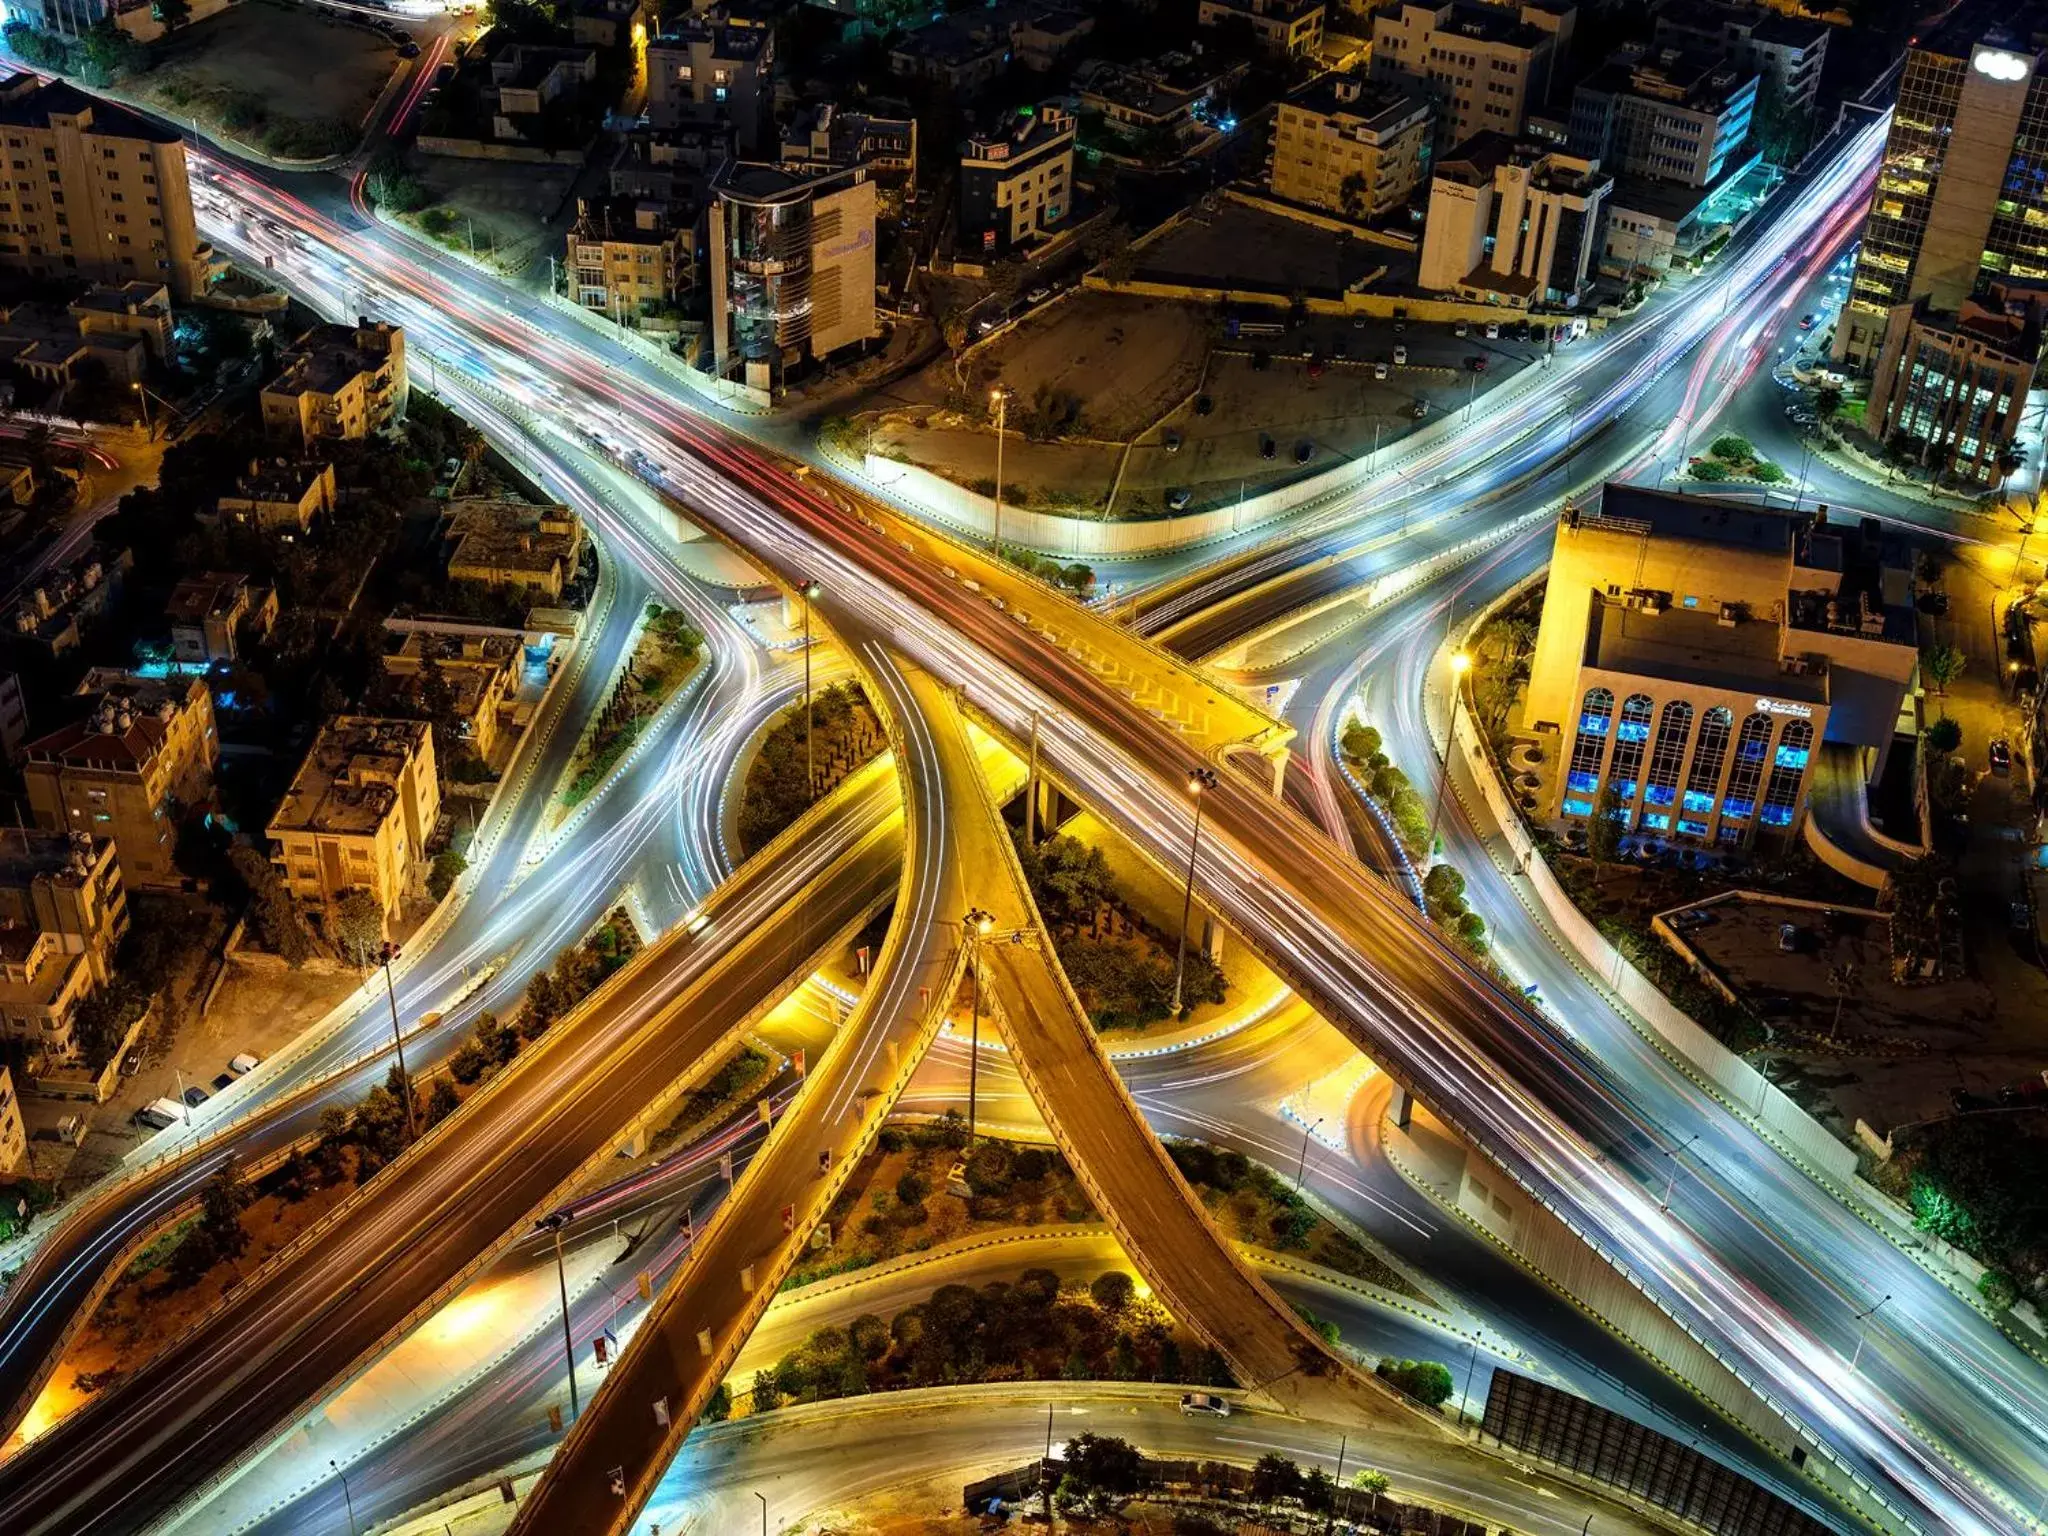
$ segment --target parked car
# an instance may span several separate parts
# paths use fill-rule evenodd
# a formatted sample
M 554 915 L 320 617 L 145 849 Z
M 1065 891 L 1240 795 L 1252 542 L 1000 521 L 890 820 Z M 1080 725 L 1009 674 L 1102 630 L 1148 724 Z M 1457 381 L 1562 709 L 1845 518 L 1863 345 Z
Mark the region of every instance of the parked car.
M 1421 420 L 1426 418 L 1429 409 L 1427 400 L 1417 399 L 1410 408 L 1410 415 L 1416 420 Z
M 1454 325 L 1454 335 L 1461 340 L 1468 337 L 1470 333 L 1469 323 L 1461 320 Z
M 2009 774 L 2011 768 L 2012 756 L 2009 742 L 2004 738 L 1995 738 L 1990 743 L 1988 749 L 1989 764 L 1993 773 L 2002 776 Z
M 1180 1409 L 1184 1416 L 1208 1416 L 1226 1418 L 1231 1414 L 1230 1403 L 1217 1394 L 1202 1392 L 1183 1393 L 1180 1402 Z
M 230 1071 L 237 1076 L 245 1075 L 255 1069 L 260 1063 L 262 1058 L 255 1053 L 243 1052 L 232 1058 L 229 1064 Z
M 136 1122 L 148 1128 L 161 1130 L 182 1121 L 187 1113 L 186 1107 L 177 1100 L 160 1097 L 136 1112 L 134 1118 Z
M 1816 316 L 1810 312 L 1800 317 L 1799 323 L 1801 330 L 1811 330 L 1816 323 Z
M 1183 441 L 1182 436 L 1178 431 L 1169 429 L 1163 434 L 1162 443 L 1166 452 L 1175 453 L 1179 451 Z
M 1191 505 L 1192 494 L 1189 490 L 1182 488 L 1176 488 L 1167 492 L 1166 503 L 1169 509 L 1177 512 L 1185 510 Z
M 419 45 L 416 41 L 409 39 L 399 44 L 397 51 L 401 58 L 409 60 L 419 57 L 422 51 Z
M 209 1099 L 211 1095 L 205 1088 L 195 1084 L 186 1088 L 183 1094 L 184 1103 L 191 1108 L 198 1108 Z
M 1485 327 L 1485 335 L 1486 339 L 1493 340 L 1498 339 L 1500 334 L 1500 326 L 1496 323 L 1488 323 Z
M 1297 465 L 1305 465 L 1312 459 L 1314 452 L 1313 443 L 1304 440 L 1297 443 L 1294 450 L 1294 460 Z
M 1386 362 L 1382 361 L 1374 363 L 1374 379 L 1384 381 L 1389 377 L 1390 369 Z
M 1397 365 L 1406 365 L 1408 358 L 1408 350 L 1405 344 L 1396 344 L 1393 350 L 1393 362 Z
M 1277 450 L 1277 445 L 1271 437 L 1262 434 L 1259 441 L 1259 449 L 1260 457 L 1265 460 L 1271 460 L 1275 458 Z
M 1044 285 L 1038 285 L 1030 289 L 1025 296 L 1031 304 L 1039 304 L 1050 298 L 1053 290 Z
M 131 1077 L 138 1074 L 143 1063 L 143 1051 L 139 1045 L 132 1048 L 123 1056 L 120 1066 L 120 1074 L 125 1077 Z
M 1197 397 L 1194 403 L 1195 412 L 1198 416 L 1205 417 L 1214 413 L 1214 403 L 1211 397 L 1205 394 Z

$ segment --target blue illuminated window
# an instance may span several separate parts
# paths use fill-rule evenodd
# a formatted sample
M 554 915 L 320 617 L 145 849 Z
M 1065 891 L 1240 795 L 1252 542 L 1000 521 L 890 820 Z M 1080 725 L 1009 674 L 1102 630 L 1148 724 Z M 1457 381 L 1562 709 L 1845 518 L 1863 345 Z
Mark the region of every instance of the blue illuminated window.
M 1738 799 L 1731 798 L 1724 804 L 1723 815 L 1725 819 L 1741 821 L 1749 818 L 1754 812 L 1754 801 L 1747 798 Z
M 1706 823 L 1681 817 L 1678 821 L 1677 828 L 1680 833 L 1703 838 L 1707 832 Z
M 1567 798 L 1563 804 L 1564 811 L 1569 815 L 1584 817 L 1590 816 L 1592 812 L 1592 806 L 1589 801 L 1577 798 Z
M 1615 780 L 1613 784 L 1616 797 L 1622 801 L 1633 800 L 1636 790 L 1636 781 L 1632 779 Z
M 1687 595 L 1682 600 L 1682 606 L 1687 609 L 1696 609 L 1700 599 L 1695 595 Z
M 1790 824 L 1792 820 L 1792 808 L 1788 806 L 1766 805 L 1760 818 L 1763 825 L 1783 827 Z
M 1668 830 L 1670 826 L 1670 817 L 1660 813 L 1646 812 L 1641 818 L 1641 825 L 1650 829 L 1660 831 Z
M 1617 739 L 1624 742 L 1639 743 L 1647 741 L 1649 730 L 1648 721 L 1633 721 L 1624 719 L 1617 729 Z
M 1675 803 L 1676 792 L 1673 786 L 1650 783 L 1645 794 L 1646 804 L 1669 807 Z
M 1782 744 L 1776 750 L 1774 761 L 1776 767 L 1793 770 L 1803 770 L 1808 766 L 1809 754 L 1808 748 Z
M 1742 833 L 1740 829 L 1723 825 L 1717 835 L 1717 842 L 1724 846 L 1739 846 L 1742 840 Z
M 1714 798 L 1711 792 L 1688 788 L 1683 795 L 1683 809 L 1688 812 L 1703 814 L 1710 813 L 1713 807 Z
M 1605 714 L 1588 711 L 1582 714 L 1580 728 L 1584 733 L 1604 737 L 1608 727 L 1608 718 Z
M 1594 792 L 1598 785 L 1598 774 L 1581 770 L 1572 772 L 1568 776 L 1568 789 L 1589 794 Z

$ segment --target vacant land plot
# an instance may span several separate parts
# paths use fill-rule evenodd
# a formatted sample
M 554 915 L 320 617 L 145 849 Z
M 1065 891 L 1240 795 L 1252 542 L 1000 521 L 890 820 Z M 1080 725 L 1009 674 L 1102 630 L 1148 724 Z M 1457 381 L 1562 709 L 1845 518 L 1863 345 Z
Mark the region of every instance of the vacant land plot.
M 1211 212 L 1192 217 L 1136 253 L 1134 276 L 1146 280 L 1225 288 L 1256 286 L 1262 289 L 1333 298 L 1371 278 L 1396 282 L 1412 279 L 1416 258 L 1407 252 L 1329 231 L 1225 200 Z
M 560 246 L 560 235 L 573 211 L 564 206 L 578 168 L 494 162 L 414 153 L 409 160 L 432 201 L 407 221 L 449 248 L 474 253 L 481 262 L 507 275 L 519 275 Z
M 174 115 L 190 119 L 283 158 L 316 158 L 346 152 L 358 143 L 361 127 L 398 61 L 393 45 L 364 28 L 319 16 L 302 7 L 249 1 L 178 31 L 160 45 L 160 63 L 137 81 L 145 100 Z

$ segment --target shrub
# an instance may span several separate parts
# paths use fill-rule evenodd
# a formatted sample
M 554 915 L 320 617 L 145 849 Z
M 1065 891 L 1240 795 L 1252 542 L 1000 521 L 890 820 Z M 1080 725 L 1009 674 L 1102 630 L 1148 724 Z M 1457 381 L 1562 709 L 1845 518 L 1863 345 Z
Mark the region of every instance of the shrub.
M 1377 1364 L 1376 1373 L 1399 1390 L 1433 1408 L 1438 1407 L 1452 1396 L 1455 1384 L 1447 1367 L 1437 1362 L 1385 1357 Z
M 1703 459 L 1690 465 L 1687 471 L 1690 477 L 1701 482 L 1722 482 L 1730 478 L 1730 472 L 1726 465 L 1710 459 Z
M 895 1188 L 896 1199 L 905 1207 L 918 1207 L 931 1193 L 931 1183 L 919 1172 L 911 1170 L 902 1174 L 897 1181 Z
M 1746 462 L 1755 460 L 1757 456 L 1754 446 L 1746 439 L 1737 434 L 1728 433 L 1717 436 L 1712 442 L 1709 450 L 1714 457 L 1725 460 Z
M 1130 1304 L 1135 1294 L 1135 1285 L 1131 1276 L 1121 1271 L 1112 1270 L 1101 1274 L 1092 1281 L 1089 1288 L 1091 1298 L 1103 1312 L 1113 1317 L 1120 1315 Z
M 1788 477 L 1782 467 L 1771 461 L 1758 461 L 1751 472 L 1758 481 L 1768 484 L 1783 483 Z
M 1929 749 L 1935 753 L 1948 754 L 1955 752 L 1961 744 L 1962 734 L 1960 725 L 1953 718 L 1943 717 L 1928 725 L 1924 733 L 1924 738 Z

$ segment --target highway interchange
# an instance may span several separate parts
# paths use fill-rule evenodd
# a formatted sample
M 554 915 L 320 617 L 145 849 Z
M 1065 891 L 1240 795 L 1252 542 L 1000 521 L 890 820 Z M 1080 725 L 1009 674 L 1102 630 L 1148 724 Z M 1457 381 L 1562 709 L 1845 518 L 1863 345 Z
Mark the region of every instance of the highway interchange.
M 842 645 L 863 646 L 871 679 L 905 666 L 958 685 L 976 715 L 1016 734 L 1032 708 L 1042 710 L 1051 771 L 1166 862 L 1185 846 L 1175 745 L 1151 722 L 1113 719 L 1117 701 L 899 546 L 722 437 L 646 359 L 352 215 L 328 193 L 331 217 L 245 171 L 222 168 L 215 194 L 247 210 L 214 234 L 276 259 L 279 275 L 335 305 L 402 318 L 418 353 L 438 357 L 441 390 L 589 517 L 607 548 L 614 591 L 521 753 L 542 793 L 505 795 L 485 828 L 490 852 L 438 939 L 402 976 L 401 1013 L 445 1016 L 413 1037 L 427 1052 L 449 1049 L 477 1008 L 509 1004 L 532 969 L 592 922 L 634 872 L 672 866 L 680 879 L 636 882 L 671 924 L 732 874 L 717 815 L 733 755 L 789 684 L 670 556 L 671 514 L 618 472 L 628 466 L 789 579 L 822 575 Z M 1448 838 L 1510 963 L 1540 984 L 1548 1015 L 1535 1029 L 1515 1000 L 1490 997 L 1356 864 L 1249 787 L 1227 780 L 1202 887 L 1336 1025 L 1418 1085 L 1465 1083 L 1443 1108 L 1453 1119 L 1468 1098 L 1492 1117 L 1476 1133 L 1523 1176 L 1627 1236 L 1648 1288 L 1698 1315 L 1917 1530 L 2024 1530 L 2048 1412 L 2038 1374 L 1985 1322 L 1675 1072 L 1557 949 L 1483 850 L 1483 828 L 1456 812 Z M 1851 226 L 1870 143 L 1855 144 L 1786 204 L 1814 221 L 1732 252 L 1696 290 L 1652 310 L 1652 324 L 1558 358 L 1557 381 L 1493 413 L 1483 399 L 1468 430 L 1313 510 L 1218 573 L 1183 580 L 1142 622 L 1198 616 L 1167 641 L 1202 656 L 1276 615 L 1546 506 L 1645 453 L 1628 417 L 1672 422 L 1649 448 L 1666 456 L 1742 386 Z M 386 1019 L 365 1006 L 309 1051 L 200 1118 L 201 1133 L 264 1100 L 215 1144 L 110 1191 L 39 1250 L 0 1314 L 0 1367 L 10 1385 L 44 1359 L 111 1254 L 201 1182 L 228 1145 L 257 1156 L 383 1075 L 381 1055 L 338 1077 L 339 1064 L 379 1047 Z M 1541 519 L 1289 668 L 1303 759 L 1292 793 L 1348 848 L 1360 823 L 1332 771 L 1330 732 L 1361 667 L 1373 671 L 1369 704 L 1398 760 L 1419 768 L 1435 750 L 1419 704 L 1447 590 L 1498 591 L 1542 561 Z M 710 669 L 608 791 L 557 840 L 539 840 L 538 814 L 582 716 L 607 683 L 629 616 L 651 592 L 686 606 L 712 637 Z M 58 1529 L 80 1490 L 115 1482 L 124 1517 L 99 1529 L 144 1528 L 163 1492 L 111 1463 L 92 1471 L 94 1411 L 0 1471 L 0 1507 L 12 1529 Z M 406 1467 L 410 1439 L 387 1454 L 414 1495 L 510 1446 L 444 1432 Z M 1848 1277 L 1902 1298 L 1874 1334 L 1863 1375 L 1846 1371 Z M 1648 1196 L 1679 1125 L 1715 1138 L 1666 1219 Z M 290 1402 L 254 1400 L 217 1429 L 224 1462 L 240 1459 L 315 1388 Z M 448 1242 L 441 1269 L 451 1275 L 513 1233 L 510 1197 Z M 911 888 L 918 963 L 935 963 L 930 937 L 962 898 L 929 881 Z M 1589 1373 L 1544 1349 L 1572 1330 L 1526 1316 L 1495 1323 L 1571 1380 Z M 1235 1099 L 1216 1139 L 1272 1148 L 1276 1133 Z M 848 810 L 812 855 L 883 846 L 879 821 L 862 845 Z M 1161 1129 L 1174 1129 L 1178 1093 L 1131 1086 Z M 1409 1022 L 1450 1017 L 1493 1032 L 1483 1046 Z M 1902 1408 L 1968 1470 L 1957 1476 L 1895 1417 Z M 810 871 L 787 862 L 741 876 L 800 890 Z M 922 818 L 943 818 L 947 791 L 934 780 L 909 797 Z M 1484 1063 L 1510 1061 L 1517 1084 L 1552 1084 L 1540 1108 Z M 1321 887 L 1283 891 L 1257 849 Z M 891 719 L 914 734 L 931 711 L 897 695 Z M 288 1356 L 290 1323 L 273 1322 L 258 1359 Z M 1604 1099 L 1583 1121 L 1559 1112 L 1592 1084 Z M 795 979 L 784 955 L 761 967 L 762 992 Z M 456 1008 L 444 1006 L 479 966 L 496 967 Z M 598 1097 L 586 1120 L 593 1145 L 612 1103 Z M 359 1356 L 336 1341 L 323 1382 Z M 1366 1219 L 1398 1251 L 1407 1227 Z M 1835 493 L 1856 505 L 1875 499 L 1859 484 Z M 1701 1417 L 1667 1390 L 1665 1413 Z M 739 944 L 714 921 L 703 940 Z M 1317 910 L 1337 890 L 1353 910 Z M 159 1404 L 179 1398 L 168 1366 Z M 1776 308 L 1747 301 L 1764 284 Z

